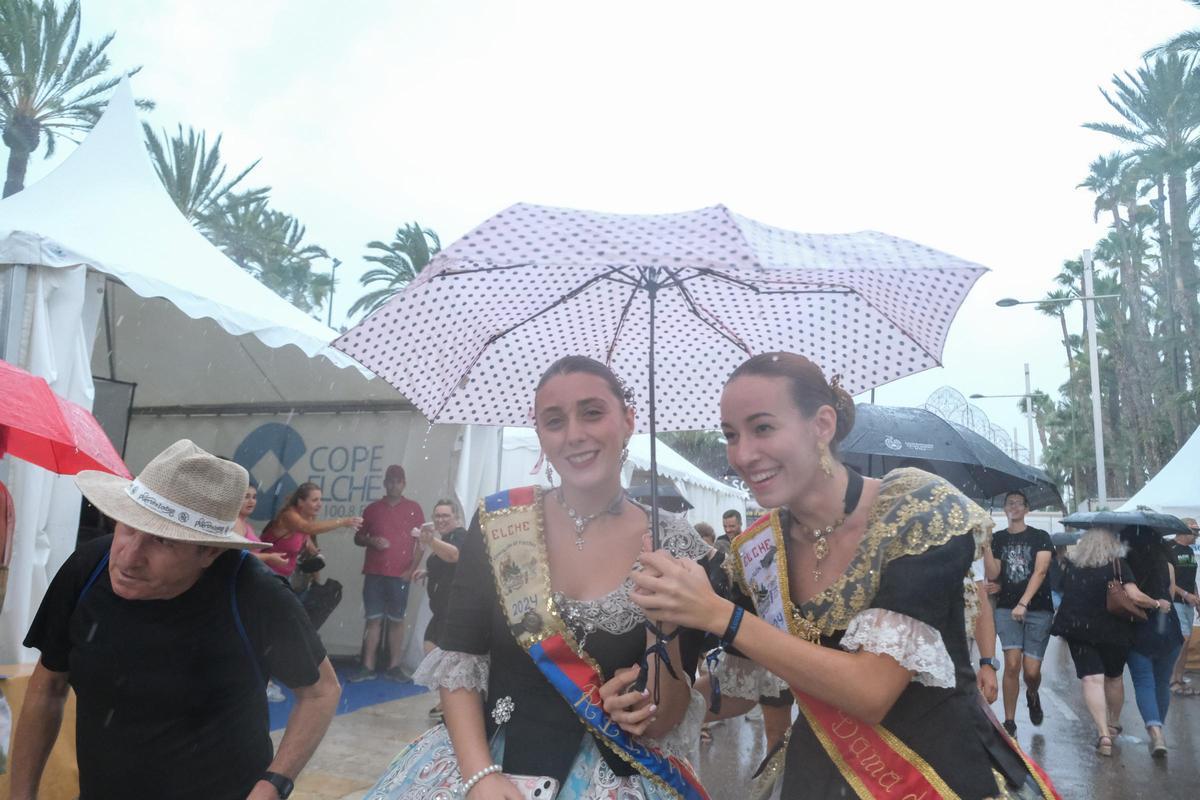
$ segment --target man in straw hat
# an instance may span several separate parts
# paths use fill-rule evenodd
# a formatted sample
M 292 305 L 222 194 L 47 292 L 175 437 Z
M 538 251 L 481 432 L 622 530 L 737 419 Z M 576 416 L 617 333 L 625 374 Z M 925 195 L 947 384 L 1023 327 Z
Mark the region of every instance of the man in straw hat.
M 160 454 L 132 481 L 96 471 L 82 472 L 75 479 L 86 498 L 117 523 L 114 535 L 83 544 L 55 575 L 24 643 L 41 651 L 16 731 L 11 784 L 13 800 L 32 800 L 59 727 L 69 685 L 77 695 L 77 746 L 81 800 L 96 798 L 244 799 L 265 800 L 288 797 L 294 779 L 314 752 L 335 712 L 340 693 L 335 673 L 302 607 L 287 586 L 245 551 L 260 546 L 234 532 L 248 479 L 246 470 L 182 439 Z M 269 676 L 294 689 L 296 701 L 277 754 L 272 754 L 265 689 Z

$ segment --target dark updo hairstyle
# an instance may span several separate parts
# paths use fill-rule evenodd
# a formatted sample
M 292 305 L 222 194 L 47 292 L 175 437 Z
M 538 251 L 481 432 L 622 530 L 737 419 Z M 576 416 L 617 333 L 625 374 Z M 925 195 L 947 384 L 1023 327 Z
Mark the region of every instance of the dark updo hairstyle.
M 578 373 L 585 373 L 601 378 L 607 385 L 620 404 L 623 410 L 633 406 L 633 394 L 607 365 L 586 356 L 572 355 L 559 358 L 543 373 L 536 386 L 535 391 L 540 391 L 547 382 L 553 377 Z
M 830 447 L 836 453 L 836 444 L 846 437 L 853 427 L 855 419 L 855 408 L 853 399 L 840 385 L 840 379 L 835 376 L 833 383 L 828 382 L 820 368 L 805 356 L 784 352 L 775 352 L 756 355 L 745 361 L 734 370 L 725 385 L 739 377 L 748 376 L 776 377 L 785 379 L 788 383 L 793 401 L 805 416 L 812 417 L 823 406 L 831 406 L 836 413 L 837 425 Z

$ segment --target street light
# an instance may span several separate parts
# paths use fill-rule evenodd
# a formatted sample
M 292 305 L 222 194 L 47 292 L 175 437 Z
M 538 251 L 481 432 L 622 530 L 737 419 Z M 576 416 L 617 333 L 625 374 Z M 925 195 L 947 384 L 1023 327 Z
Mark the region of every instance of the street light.
M 1018 300 L 1011 298 L 1003 298 L 995 303 L 1002 308 L 1025 304 L 1066 303 L 1082 300 L 1085 306 L 1085 326 L 1089 349 L 1089 366 L 1091 387 L 1098 502 L 1102 508 L 1107 505 L 1107 494 L 1100 395 L 1096 323 L 1095 318 L 1095 300 L 1117 298 L 1118 294 L 1094 295 L 1094 279 L 1092 251 L 1086 248 L 1082 253 L 1084 294 L 1080 296 L 1037 300 Z
M 1025 400 L 1026 413 L 1027 419 L 1029 447 L 1028 452 L 1028 462 L 1031 467 L 1036 467 L 1034 437 L 1033 394 L 1031 388 L 1029 364 L 1027 362 L 1024 366 L 1026 390 L 1024 394 L 987 395 L 978 393 L 970 395 L 970 399 L 1021 398 Z M 1012 301 L 1016 304 L 1020 301 Z

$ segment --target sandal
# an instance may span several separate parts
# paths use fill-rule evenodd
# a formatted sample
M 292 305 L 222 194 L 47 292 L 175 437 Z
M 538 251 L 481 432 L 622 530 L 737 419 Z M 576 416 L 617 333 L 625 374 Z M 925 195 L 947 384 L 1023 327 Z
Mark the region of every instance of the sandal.
M 1123 727 L 1119 724 L 1113 724 L 1111 723 L 1107 725 L 1112 737 L 1116 737 L 1120 735 L 1123 731 Z
M 1095 747 L 1100 756 L 1111 756 L 1112 754 L 1113 742 L 1111 737 L 1107 735 L 1102 735 L 1098 737 Z
M 1200 691 L 1198 691 L 1184 681 L 1179 680 L 1170 682 L 1170 690 L 1172 694 L 1179 696 L 1192 697 L 1200 695 Z

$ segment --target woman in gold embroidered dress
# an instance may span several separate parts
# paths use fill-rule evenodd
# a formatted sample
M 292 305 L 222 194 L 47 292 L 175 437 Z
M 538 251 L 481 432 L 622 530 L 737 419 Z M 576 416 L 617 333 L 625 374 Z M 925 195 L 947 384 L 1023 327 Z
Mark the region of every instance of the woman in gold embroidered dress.
M 658 705 L 631 687 L 638 674 L 638 662 L 650 642 L 643 612 L 629 599 L 634 586 L 629 571 L 647 547 L 649 510 L 631 501 L 620 485 L 623 451 L 634 429 L 634 411 L 620 382 L 606 366 L 589 358 L 571 356 L 557 361 L 541 378 L 534 399 L 535 424 L 542 450 L 560 479 L 560 486 L 535 494 L 527 489 L 506 493 L 510 499 L 520 493 L 523 515 L 533 502 L 555 617 L 564 622 L 579 650 L 598 665 L 606 682 L 600 691 L 610 718 L 635 736 L 655 741 L 661 749 L 685 757 L 698 738 L 704 700 L 691 689 L 679 637 L 670 643 L 675 676 L 662 672 Z M 547 776 L 560 782 L 559 799 L 667 800 L 678 796 L 642 774 L 588 729 L 523 649 L 501 607 L 485 532 L 484 514 L 477 514 L 462 542 L 449 605 L 436 645 L 418 668 L 414 681 L 440 691 L 445 725 L 434 728 L 403 751 L 368 795 L 368 800 L 401 800 L 408 797 L 442 797 L 446 787 L 469 800 L 521 798 L 508 775 Z M 708 550 L 685 517 L 662 513 L 659 521 L 663 549 L 684 560 L 698 559 Z M 541 603 L 531 613 L 540 626 L 554 623 L 541 617 Z M 518 584 L 530 584 L 519 567 L 513 566 Z
M 720 671 L 723 717 L 745 712 L 771 684 L 760 675 L 763 667 L 795 690 L 802 711 L 781 750 L 767 763 L 766 776 L 783 769 L 773 793 L 786 798 L 889 797 L 903 777 L 932 786 L 927 798 L 1051 797 L 1053 791 L 988 717 L 979 700 L 964 627 L 964 581 L 991 521 L 985 512 L 942 479 L 916 469 L 897 469 L 880 480 L 864 479 L 837 461 L 836 444 L 853 426 L 853 401 L 835 382 L 831 387 L 815 364 L 796 354 L 774 353 L 755 356 L 736 369 L 722 392 L 721 417 L 729 461 L 763 507 L 777 510 L 737 538 L 729 560 L 735 587 L 733 600 L 716 596 L 700 568 L 660 552 L 644 556 L 634 598 L 651 616 L 722 636 L 727 649 Z M 850 730 L 861 730 L 899 758 L 886 769 L 865 754 L 867 738 L 852 737 L 849 751 L 840 751 L 837 739 Z

